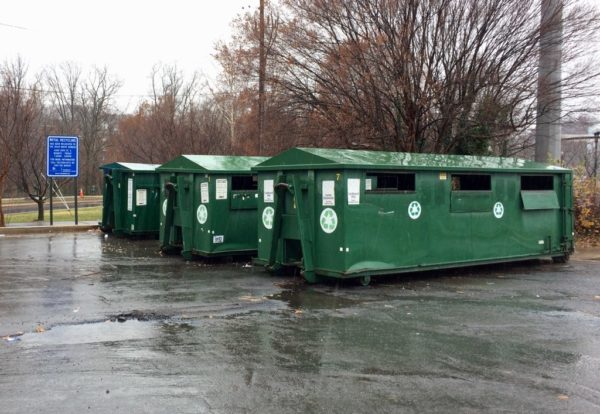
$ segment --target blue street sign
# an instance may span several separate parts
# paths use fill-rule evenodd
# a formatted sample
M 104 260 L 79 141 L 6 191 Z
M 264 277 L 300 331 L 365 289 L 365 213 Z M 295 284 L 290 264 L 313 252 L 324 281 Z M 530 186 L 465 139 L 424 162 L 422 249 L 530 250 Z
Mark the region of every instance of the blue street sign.
M 77 177 L 79 164 L 78 148 L 79 138 L 75 136 L 47 136 L 47 177 Z

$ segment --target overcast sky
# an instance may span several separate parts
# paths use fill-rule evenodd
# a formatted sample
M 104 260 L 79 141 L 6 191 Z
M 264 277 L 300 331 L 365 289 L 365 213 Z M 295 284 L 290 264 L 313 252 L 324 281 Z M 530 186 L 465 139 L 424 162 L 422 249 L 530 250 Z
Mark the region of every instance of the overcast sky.
M 100 1 L 80 0 L 13 0 L 2 1 L 0 9 L 0 61 L 11 60 L 19 55 L 29 64 L 30 72 L 35 73 L 45 66 L 68 61 L 76 62 L 85 69 L 93 65 L 108 66 L 110 72 L 115 74 L 124 82 L 119 94 L 120 106 L 127 106 L 131 111 L 150 87 L 149 74 L 153 65 L 159 62 L 171 64 L 175 63 L 187 74 L 197 71 L 208 76 L 214 76 L 219 68 L 212 58 L 215 43 L 219 40 L 227 40 L 231 31 L 230 23 L 237 14 L 258 7 L 259 0 L 161 0 L 104 0 Z
M 37 72 L 43 67 L 71 60 L 86 69 L 93 65 L 108 66 L 110 72 L 117 75 L 123 84 L 118 97 L 120 109 L 133 110 L 138 102 L 149 92 L 149 75 L 152 67 L 157 63 L 176 64 L 188 75 L 196 71 L 211 78 L 218 72 L 218 66 L 211 56 L 214 52 L 214 45 L 219 40 L 227 40 L 231 32 L 230 22 L 238 14 L 258 7 L 259 0 L 47 0 L 3 0 L 0 9 L 0 61 L 11 60 L 20 55 L 29 65 L 31 74 Z M 593 4 L 600 7 L 600 0 L 579 0 Z

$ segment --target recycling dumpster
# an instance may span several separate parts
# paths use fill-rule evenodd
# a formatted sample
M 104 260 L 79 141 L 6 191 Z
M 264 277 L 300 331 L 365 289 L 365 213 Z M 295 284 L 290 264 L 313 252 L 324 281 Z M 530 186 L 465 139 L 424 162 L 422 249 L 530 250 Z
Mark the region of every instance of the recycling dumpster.
M 547 256 L 564 262 L 573 251 L 572 172 L 567 169 L 520 159 L 506 158 L 421 154 L 312 148 L 292 148 L 255 166 L 259 181 L 258 257 L 254 260 L 273 270 L 291 266 L 299 267 L 309 282 L 315 282 L 319 277 L 360 278 L 361 283 L 368 284 L 372 275 L 377 275 L 537 258 Z
M 159 229 L 159 200 L 160 190 L 158 173 L 154 170 L 160 165 L 122 162 L 117 162 L 100 166 L 104 173 L 103 196 L 103 206 L 102 221 L 99 227 L 105 232 L 111 232 L 118 235 L 142 235 L 157 236 Z
M 162 251 L 169 252 L 180 250 L 185 259 L 189 259 L 194 255 L 207 257 L 225 255 L 246 255 L 255 254 L 257 247 L 257 177 L 250 171 L 251 167 L 265 160 L 263 157 L 222 156 L 202 155 L 182 155 L 158 167 L 162 187 L 161 199 L 160 242 Z

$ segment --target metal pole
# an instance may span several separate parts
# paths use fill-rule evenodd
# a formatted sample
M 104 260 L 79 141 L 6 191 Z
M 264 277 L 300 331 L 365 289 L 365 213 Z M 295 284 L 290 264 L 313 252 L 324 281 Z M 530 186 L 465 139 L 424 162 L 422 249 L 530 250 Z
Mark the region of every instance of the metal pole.
M 596 132 L 594 135 L 594 160 L 593 175 L 595 179 L 597 177 L 598 159 L 598 141 L 600 136 L 600 132 Z
M 77 177 L 75 177 L 74 182 L 74 198 L 75 218 L 75 225 L 79 224 L 78 223 L 78 198 L 77 200 L 78 194 L 78 190 L 77 192 L 78 185 L 78 181 Z
M 50 224 L 52 227 L 53 223 L 53 184 L 54 186 L 53 178 L 50 178 L 50 189 L 49 204 Z
M 563 0 L 541 0 L 541 13 L 537 101 L 536 139 L 535 148 L 535 160 L 539 162 L 556 162 L 561 160 L 561 90 L 562 82 L 561 67 L 562 49 L 562 20 Z
M 259 7 L 259 68 L 258 91 L 258 155 L 262 155 L 262 151 L 264 126 L 264 119 L 265 89 L 266 67 L 265 36 L 265 27 L 264 6 L 265 8 L 264 0 L 260 0 Z

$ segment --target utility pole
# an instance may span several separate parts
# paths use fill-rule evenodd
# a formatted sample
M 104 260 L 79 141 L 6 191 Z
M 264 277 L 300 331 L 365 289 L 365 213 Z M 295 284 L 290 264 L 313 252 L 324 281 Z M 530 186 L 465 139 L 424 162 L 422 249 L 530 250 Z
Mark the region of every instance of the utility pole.
M 538 80 L 535 160 L 539 162 L 557 161 L 561 159 L 561 83 L 562 79 L 561 72 L 562 42 L 562 22 L 563 0 L 541 0 L 541 12 Z
M 595 132 L 594 135 L 594 161 L 593 174 L 594 178 L 597 178 L 598 160 L 598 141 L 600 137 L 600 132 Z
M 265 93 L 264 88 L 266 73 L 266 63 L 265 40 L 265 28 L 264 5 L 264 0 L 260 0 L 259 11 L 259 69 L 258 92 L 258 112 L 257 116 L 258 120 L 258 155 L 262 155 L 262 145 L 264 125 L 264 115 Z

